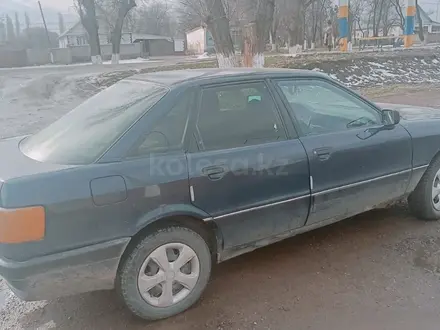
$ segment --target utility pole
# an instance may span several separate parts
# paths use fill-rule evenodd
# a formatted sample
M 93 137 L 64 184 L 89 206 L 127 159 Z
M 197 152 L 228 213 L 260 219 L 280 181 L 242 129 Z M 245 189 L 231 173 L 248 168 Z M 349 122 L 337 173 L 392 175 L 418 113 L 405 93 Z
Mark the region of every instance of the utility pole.
M 343 53 L 348 51 L 348 45 L 349 23 L 348 19 L 349 11 L 349 0 L 339 0 L 339 11 L 338 16 L 340 44 L 340 49 Z
M 46 22 L 42 8 L 41 3 L 39 0 L 38 3 L 39 7 L 43 22 L 46 33 L 48 44 L 48 48 L 50 52 L 51 63 L 54 63 L 53 56 L 51 49 L 51 43 L 49 33 L 48 31 Z
M 417 9 L 416 8 L 416 1 L 414 0 L 406 0 L 406 17 L 405 21 L 404 42 L 405 48 L 408 48 L 412 46 L 414 42 L 415 17 Z

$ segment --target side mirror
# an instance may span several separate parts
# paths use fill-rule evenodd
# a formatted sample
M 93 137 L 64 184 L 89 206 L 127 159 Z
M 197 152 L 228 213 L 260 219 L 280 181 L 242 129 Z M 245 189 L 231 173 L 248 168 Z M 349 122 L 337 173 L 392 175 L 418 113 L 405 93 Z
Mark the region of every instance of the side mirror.
M 393 110 L 385 109 L 382 112 L 382 116 L 384 125 L 387 126 L 394 126 L 400 123 L 400 118 L 401 120 L 400 114 L 397 110 Z

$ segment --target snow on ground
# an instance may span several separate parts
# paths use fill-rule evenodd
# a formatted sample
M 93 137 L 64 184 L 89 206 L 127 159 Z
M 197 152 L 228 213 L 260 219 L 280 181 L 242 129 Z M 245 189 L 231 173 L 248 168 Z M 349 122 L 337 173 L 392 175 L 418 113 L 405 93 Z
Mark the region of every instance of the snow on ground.
M 151 63 L 158 62 L 163 62 L 159 60 L 153 60 L 142 58 L 138 57 L 140 58 L 134 59 L 124 60 L 120 60 L 119 64 L 133 64 L 149 62 Z M 111 60 L 103 62 L 103 64 L 107 65 L 112 64 Z
M 205 59 L 210 58 L 210 57 L 207 52 L 206 52 L 202 54 L 198 56 L 197 55 L 197 59 Z
M 375 57 L 321 61 L 316 60 L 303 63 L 293 63 L 287 67 L 308 69 L 322 72 L 352 88 L 379 86 L 391 84 L 409 84 L 432 83 L 440 83 L 440 70 L 439 61 L 436 54 L 431 56 L 403 57 L 405 56 Z
M 55 68 L 69 68 L 89 66 L 95 65 L 90 62 L 86 62 L 84 63 L 76 63 L 67 65 L 55 64 L 50 64 L 35 66 L 22 67 L 14 68 L 14 70 L 40 69 Z M 161 63 L 165 61 L 161 60 L 153 60 L 141 58 L 136 58 L 138 59 L 120 60 L 120 61 L 118 65 L 131 64 L 154 63 Z M 103 64 L 106 65 L 115 65 L 113 64 L 112 64 L 111 60 L 107 61 L 104 61 Z M 0 68 L 0 72 L 3 71 L 8 71 L 12 69 L 8 68 Z

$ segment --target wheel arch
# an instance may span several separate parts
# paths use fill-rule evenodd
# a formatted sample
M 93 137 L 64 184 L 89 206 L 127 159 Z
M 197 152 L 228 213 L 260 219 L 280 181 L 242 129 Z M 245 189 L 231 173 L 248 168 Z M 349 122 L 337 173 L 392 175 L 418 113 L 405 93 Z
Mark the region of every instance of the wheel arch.
M 189 211 L 188 209 L 177 211 L 174 206 L 174 210 L 163 210 L 159 211 L 160 215 L 154 216 L 150 213 L 142 217 L 138 222 L 129 243 L 125 248 L 120 264 L 124 259 L 137 244 L 141 240 L 149 233 L 162 228 L 173 226 L 182 226 L 190 229 L 197 233 L 206 241 L 212 256 L 213 263 L 217 263 L 219 259 L 218 256 L 223 247 L 223 239 L 222 234 L 216 223 L 212 219 L 209 215 L 197 209 Z

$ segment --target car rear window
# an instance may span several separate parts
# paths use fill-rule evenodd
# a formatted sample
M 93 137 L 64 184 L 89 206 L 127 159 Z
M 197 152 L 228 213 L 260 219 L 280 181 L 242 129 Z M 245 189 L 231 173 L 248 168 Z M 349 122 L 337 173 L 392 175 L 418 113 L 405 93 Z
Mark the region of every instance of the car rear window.
M 79 165 L 93 163 L 144 114 L 166 94 L 168 90 L 163 86 L 143 81 L 127 80 L 118 83 L 92 97 L 54 123 L 36 134 L 25 139 L 21 144 L 21 151 L 29 157 L 38 161 L 60 164 Z

